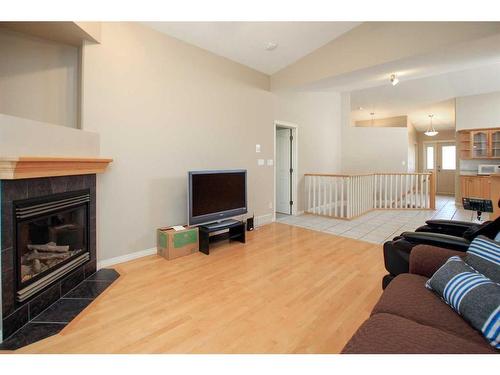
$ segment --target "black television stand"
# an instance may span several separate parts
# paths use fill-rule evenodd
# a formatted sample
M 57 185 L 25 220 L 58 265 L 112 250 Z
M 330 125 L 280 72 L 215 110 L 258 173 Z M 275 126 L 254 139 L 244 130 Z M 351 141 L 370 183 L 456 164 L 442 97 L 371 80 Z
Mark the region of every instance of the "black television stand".
M 209 247 L 210 243 L 216 242 L 228 239 L 245 243 L 245 226 L 244 222 L 235 220 L 224 220 L 226 221 L 216 222 L 198 226 L 200 239 L 199 245 L 199 249 L 203 254 L 209 255 Z M 216 232 L 223 232 L 212 235 L 210 234 Z

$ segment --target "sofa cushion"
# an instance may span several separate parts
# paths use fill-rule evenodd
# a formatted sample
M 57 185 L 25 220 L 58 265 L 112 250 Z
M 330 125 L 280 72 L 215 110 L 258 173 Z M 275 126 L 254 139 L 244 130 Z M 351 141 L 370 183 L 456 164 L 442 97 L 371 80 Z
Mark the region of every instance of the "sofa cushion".
M 500 243 L 489 239 L 483 236 L 479 236 L 473 240 L 468 249 L 464 261 L 483 275 L 497 283 L 500 283 Z
M 401 274 L 394 279 L 385 290 L 380 299 L 372 311 L 372 315 L 380 313 L 388 313 L 412 320 L 418 323 L 439 329 L 462 338 L 486 345 L 488 344 L 481 334 L 470 326 L 464 319 L 457 314 L 445 303 L 431 291 L 425 288 L 426 277 L 410 274 Z
M 395 315 L 383 313 L 378 313 L 366 320 L 346 345 L 341 353 L 350 354 L 454 354 L 469 353 L 473 354 L 490 353 L 495 353 L 495 350 L 487 344 L 481 344 L 458 337 L 435 328 L 420 324 L 413 321 Z
M 427 281 L 426 286 L 434 291 L 446 301 L 449 305 L 475 328 L 481 331 L 494 347 L 500 350 L 500 285 L 487 278 L 478 272 L 458 257 L 452 257 Z

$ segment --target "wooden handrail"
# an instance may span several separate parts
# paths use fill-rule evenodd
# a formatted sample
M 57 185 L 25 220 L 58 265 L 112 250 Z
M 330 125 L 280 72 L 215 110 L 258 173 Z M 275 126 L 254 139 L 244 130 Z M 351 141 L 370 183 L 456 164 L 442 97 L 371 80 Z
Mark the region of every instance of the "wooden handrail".
M 433 173 L 428 172 L 422 173 L 411 173 L 403 172 L 399 173 L 395 172 L 393 173 L 371 173 L 349 174 L 339 174 L 317 173 L 305 173 L 304 176 L 310 176 L 331 177 L 358 177 L 363 176 L 384 175 L 399 175 L 397 176 L 404 175 L 422 175 L 429 176 Z
M 352 177 L 365 176 L 369 176 L 373 175 L 373 173 L 359 174 L 337 174 L 317 173 L 307 173 L 303 175 L 306 176 L 310 176 L 329 177 Z

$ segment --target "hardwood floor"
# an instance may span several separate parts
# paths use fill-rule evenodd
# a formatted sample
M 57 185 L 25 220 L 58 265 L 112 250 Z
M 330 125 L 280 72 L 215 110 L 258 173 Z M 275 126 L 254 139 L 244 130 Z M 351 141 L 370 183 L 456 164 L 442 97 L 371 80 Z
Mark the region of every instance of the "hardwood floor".
M 19 353 L 338 353 L 360 324 L 366 319 L 381 293 L 381 278 L 384 273 L 381 245 L 374 244 L 282 224 L 273 223 L 248 234 L 247 243 L 220 243 L 209 256 L 199 253 L 169 261 L 154 255 L 115 266 L 122 277 L 59 334 L 18 350 Z

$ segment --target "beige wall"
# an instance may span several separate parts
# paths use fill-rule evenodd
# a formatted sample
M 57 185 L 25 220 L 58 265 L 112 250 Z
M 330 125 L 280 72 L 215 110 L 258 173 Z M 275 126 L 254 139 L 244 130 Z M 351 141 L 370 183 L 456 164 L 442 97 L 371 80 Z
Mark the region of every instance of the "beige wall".
M 248 194 L 250 211 L 259 216 L 271 217 L 273 210 L 269 205 L 273 200 L 273 167 L 257 167 L 257 158 L 269 159 L 273 157 L 273 121 L 272 94 L 268 91 L 270 77 L 137 24 L 123 23 L 103 23 L 101 29 L 101 45 L 85 45 L 83 53 L 83 128 L 101 134 L 101 154 L 116 158 L 108 172 L 99 178 L 100 215 L 99 222 L 99 259 L 101 260 L 155 247 L 155 228 L 162 226 L 186 223 L 186 184 L 188 170 L 236 168 L 248 169 Z M 255 153 L 255 144 L 261 144 L 262 151 L 259 155 Z
M 487 128 L 500 127 L 500 92 L 495 92 L 484 94 L 471 96 L 459 97 L 456 98 L 456 131 L 464 129 Z
M 84 131 L 17 117 L 0 114 L 0 156 L 75 156 L 88 157 L 99 156 L 99 134 L 92 132 Z
M 353 126 L 350 115 L 350 94 L 342 94 L 341 98 L 342 112 L 342 154 L 341 159 L 342 171 L 346 173 L 394 172 L 407 172 L 408 152 L 408 132 L 407 128 L 398 128 L 394 127 L 388 128 L 374 127 L 376 128 L 357 127 Z
M 407 120 L 408 142 L 408 169 L 407 167 L 408 172 L 416 172 L 417 168 L 418 158 L 418 145 L 417 132 L 414 126 Z
M 290 92 L 281 92 L 274 95 L 274 119 L 297 124 L 299 134 L 298 153 L 299 159 L 298 164 L 298 212 L 305 210 L 303 201 L 304 193 L 304 173 L 311 173 L 315 172 L 330 173 L 340 172 L 341 140 L 340 123 L 341 119 L 340 110 L 340 97 L 339 93 L 311 92 L 294 93 Z
M 43 122 L 77 128 L 78 86 L 78 48 L 60 44 L 3 29 L 0 30 L 0 113 Z

